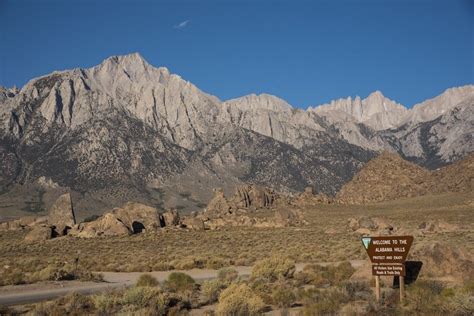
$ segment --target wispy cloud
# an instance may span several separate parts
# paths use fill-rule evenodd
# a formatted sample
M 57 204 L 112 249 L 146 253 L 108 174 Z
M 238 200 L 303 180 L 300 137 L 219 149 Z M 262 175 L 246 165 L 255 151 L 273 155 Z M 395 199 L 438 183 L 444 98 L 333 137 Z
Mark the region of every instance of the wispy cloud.
M 174 29 L 182 29 L 184 28 L 189 24 L 190 20 L 186 20 L 181 22 L 180 23 L 173 26 Z

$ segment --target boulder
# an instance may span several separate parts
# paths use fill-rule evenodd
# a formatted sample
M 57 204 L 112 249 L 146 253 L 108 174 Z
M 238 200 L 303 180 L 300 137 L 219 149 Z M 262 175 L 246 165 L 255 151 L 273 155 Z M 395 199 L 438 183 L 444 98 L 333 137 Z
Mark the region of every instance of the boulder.
M 39 217 L 33 216 L 23 216 L 25 217 L 21 217 L 15 221 L 18 222 L 19 225 L 23 227 L 34 226 L 38 218 Z
M 25 217 L 21 217 L 18 219 L 8 221 L 1 223 L 0 224 L 0 230 L 16 230 L 23 229 L 29 227 L 34 227 L 32 226 L 47 224 L 48 220 L 48 218 L 46 217 L 26 216 Z
M 85 238 L 90 238 L 102 236 L 117 236 L 128 235 L 132 233 L 127 226 L 120 220 L 119 220 L 115 214 L 110 213 L 106 213 L 94 221 L 80 224 L 70 231 L 69 235 Z
M 369 217 L 365 216 L 362 216 L 358 218 L 350 218 L 348 221 L 348 227 L 353 231 L 361 235 L 389 235 L 393 233 L 396 229 L 387 219 L 378 217 L 374 218 Z
M 24 227 L 21 226 L 19 221 L 17 220 L 10 220 L 12 221 L 8 221 L 1 223 L 0 224 L 0 230 L 16 230 L 24 228 Z
M 379 232 L 386 235 L 389 234 L 396 229 L 387 219 L 379 217 L 377 217 L 372 219 Z
M 114 208 L 111 213 L 115 215 L 131 232 L 136 233 L 140 233 L 144 231 L 151 231 L 159 229 L 161 226 L 160 215 L 157 209 L 140 203 L 132 202 L 128 202 L 120 208 Z
M 66 235 L 68 230 L 73 227 L 76 223 L 71 197 L 70 193 L 67 193 L 60 196 L 55 202 L 49 210 L 48 215 L 48 223 L 54 227 L 57 234 L 61 236 Z
M 378 235 L 378 234 L 371 230 L 367 228 L 358 228 L 355 232 L 360 235 L 368 236 L 369 235 L 374 235 L 372 234 Z
M 419 231 L 423 234 L 439 233 L 444 232 L 450 232 L 454 231 L 459 230 L 459 227 L 456 225 L 448 223 L 442 220 L 427 220 L 429 221 L 422 222 L 418 227 Z
M 185 217 L 182 221 L 182 225 L 186 228 L 192 230 L 205 230 L 205 227 L 204 222 L 201 218 L 197 217 Z
M 204 221 L 205 228 L 210 230 L 214 230 L 227 225 L 227 223 L 224 219 L 220 218 L 215 218 L 217 219 L 209 219 Z
M 305 224 L 305 222 L 302 215 L 299 211 L 286 208 L 282 209 L 279 209 L 275 211 L 274 221 L 277 227 L 280 226 L 296 226 L 300 225 Z
M 358 220 L 354 218 L 349 218 L 348 221 L 348 225 L 350 229 L 354 231 L 358 229 L 359 228 L 358 225 Z
M 254 185 L 242 185 L 237 188 L 233 196 L 228 200 L 221 189 L 214 190 L 214 196 L 209 203 L 205 212 L 197 216 L 186 216 L 181 222 L 183 226 L 193 229 L 216 229 L 220 227 L 227 226 L 258 227 L 273 227 L 294 226 L 306 223 L 303 218 L 300 212 L 291 210 L 288 198 L 277 194 L 270 189 Z
M 326 195 L 322 193 L 316 194 L 314 194 L 314 192 L 313 187 L 306 187 L 303 193 L 302 193 L 295 198 L 291 201 L 291 204 L 302 207 L 309 206 L 317 204 L 328 204 L 332 202 L 332 200 Z
M 34 242 L 43 241 L 51 239 L 55 237 L 55 233 L 51 226 L 36 226 L 32 228 L 32 230 L 25 236 L 24 240 L 28 242 Z
M 304 192 L 302 194 L 309 196 L 310 196 L 314 195 L 314 191 L 313 187 L 309 186 L 307 187 L 305 187 Z
M 213 191 L 215 192 L 213 197 L 208 204 L 206 208 L 206 212 L 208 213 L 217 214 L 226 214 L 230 212 L 231 211 L 231 207 L 226 198 L 222 189 L 217 189 Z
M 366 216 L 363 216 L 359 218 L 358 223 L 358 228 L 363 228 L 371 230 L 375 230 L 377 227 L 374 221 L 370 218 Z
M 333 228 L 329 228 L 325 230 L 324 233 L 327 234 L 331 235 L 336 234 L 339 232 L 335 229 Z
M 235 194 L 231 197 L 230 202 L 232 204 L 237 208 L 248 208 L 253 207 L 254 209 L 267 208 L 271 207 L 275 201 L 277 196 L 274 191 L 260 186 L 252 185 L 245 185 L 237 187 Z
M 178 211 L 176 210 L 172 210 L 165 212 L 161 215 L 162 217 L 162 226 L 169 227 L 173 227 L 179 225 L 180 221 L 180 217 Z

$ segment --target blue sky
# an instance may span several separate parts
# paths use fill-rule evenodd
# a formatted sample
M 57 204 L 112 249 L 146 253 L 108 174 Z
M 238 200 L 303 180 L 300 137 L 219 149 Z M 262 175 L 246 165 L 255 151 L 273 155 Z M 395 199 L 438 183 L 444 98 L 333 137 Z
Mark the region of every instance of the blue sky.
M 205 91 L 215 95 L 223 100 L 251 93 L 269 93 L 282 97 L 298 108 L 320 104 L 340 97 L 360 95 L 364 97 L 374 90 L 380 90 L 387 96 L 407 106 L 437 95 L 449 87 L 474 83 L 474 0 L 419 0 L 271 1 L 267 0 L 239 1 L 211 0 L 165 1 L 74 1 L 0 0 L 0 86 L 22 86 L 30 79 L 56 70 L 97 65 L 108 56 L 138 52 L 154 66 L 165 66 Z

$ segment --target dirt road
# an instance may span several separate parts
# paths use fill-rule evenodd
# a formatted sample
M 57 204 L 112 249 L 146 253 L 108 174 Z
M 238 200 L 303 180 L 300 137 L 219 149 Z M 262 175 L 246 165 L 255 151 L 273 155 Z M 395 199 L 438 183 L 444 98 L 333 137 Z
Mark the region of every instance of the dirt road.
M 0 305 L 17 305 L 42 301 L 49 300 L 75 292 L 82 294 L 91 294 L 133 285 L 143 272 L 102 272 L 105 282 L 98 283 L 90 282 L 69 281 L 55 282 L 48 282 L 33 284 L 6 286 L 0 287 Z M 204 280 L 213 279 L 217 277 L 218 270 L 202 269 L 192 269 L 190 270 L 174 270 L 168 271 L 148 272 L 160 282 L 165 281 L 172 272 L 183 272 L 189 275 L 199 282 Z M 234 267 L 241 277 L 248 277 L 251 272 L 251 267 L 243 266 Z M 363 260 L 354 260 L 350 263 L 356 268 L 360 267 L 364 262 Z M 296 270 L 301 271 L 306 264 L 296 264 Z M 319 263 L 322 265 L 328 265 L 334 263 Z

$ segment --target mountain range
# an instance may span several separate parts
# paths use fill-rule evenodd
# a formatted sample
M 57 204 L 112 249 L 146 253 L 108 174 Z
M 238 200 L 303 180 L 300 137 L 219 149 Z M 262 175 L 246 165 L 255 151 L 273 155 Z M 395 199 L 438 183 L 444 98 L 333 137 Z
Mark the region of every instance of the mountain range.
M 253 183 L 268 186 L 282 192 L 298 192 L 311 185 L 318 192 L 334 195 L 363 165 L 383 151 L 396 152 L 406 159 L 428 168 L 435 169 L 463 158 L 474 151 L 474 85 L 448 89 L 440 95 L 408 109 L 376 91 L 363 100 L 359 97 L 335 100 L 328 104 L 301 109 L 295 108 L 282 99 L 268 94 L 250 95 L 235 99 L 222 101 L 162 67 L 156 68 L 146 62 L 138 53 L 111 57 L 95 67 L 54 72 L 32 80 L 20 89 L 0 89 L 0 210 L 42 211 L 61 192 L 71 191 L 79 214 L 96 213 L 132 200 L 163 208 L 176 208 L 190 211 L 200 209 L 212 197 L 212 188 L 221 187 L 228 193 L 241 183 Z

